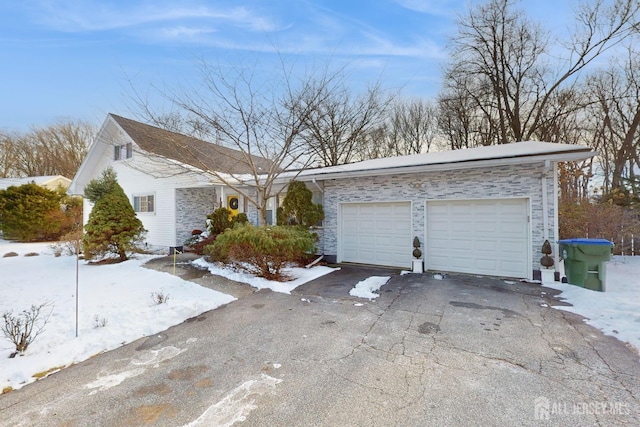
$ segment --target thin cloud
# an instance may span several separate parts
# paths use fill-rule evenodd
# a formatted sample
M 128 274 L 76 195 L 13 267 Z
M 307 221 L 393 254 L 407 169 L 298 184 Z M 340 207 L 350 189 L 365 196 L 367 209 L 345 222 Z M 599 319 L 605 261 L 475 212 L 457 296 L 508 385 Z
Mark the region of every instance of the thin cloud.
M 435 15 L 449 16 L 454 14 L 460 7 L 460 2 L 457 0 L 394 0 L 398 5 L 404 8 L 417 12 Z
M 120 4 L 89 1 L 47 1 L 32 10 L 38 13 L 40 22 L 58 31 L 69 32 L 84 32 L 113 30 L 138 27 L 164 23 L 173 23 L 191 20 L 209 20 L 222 24 L 229 24 L 253 31 L 273 31 L 279 28 L 278 24 L 266 17 L 257 15 L 251 10 L 245 7 L 214 7 L 195 4 L 190 6 L 177 6 L 172 3 L 162 5 L 155 1 L 131 6 L 127 1 Z
M 293 37 L 298 50 L 317 53 L 345 55 L 392 56 L 400 56 L 430 58 L 441 58 L 446 56 L 436 41 L 417 36 L 411 41 L 399 42 L 394 40 L 394 35 L 381 31 L 376 27 L 353 17 L 338 13 L 325 7 L 309 5 L 310 9 L 307 14 L 311 22 L 296 27 L 303 27 L 303 31 Z

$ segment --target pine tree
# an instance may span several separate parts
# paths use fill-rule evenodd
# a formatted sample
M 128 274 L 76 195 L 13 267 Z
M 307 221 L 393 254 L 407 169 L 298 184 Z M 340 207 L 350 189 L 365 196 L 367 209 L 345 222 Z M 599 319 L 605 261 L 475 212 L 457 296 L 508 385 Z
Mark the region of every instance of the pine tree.
M 122 187 L 117 183 L 115 173 L 110 168 L 103 172 L 101 180 L 94 180 L 90 182 L 87 188 L 101 188 L 98 196 L 94 198 L 95 204 L 90 214 L 88 222 L 85 227 L 85 234 L 83 240 L 83 250 L 86 258 L 91 259 L 111 254 L 118 255 L 121 262 L 127 260 L 127 252 L 135 250 L 143 238 L 146 231 L 143 227 L 142 223 L 137 217 Z

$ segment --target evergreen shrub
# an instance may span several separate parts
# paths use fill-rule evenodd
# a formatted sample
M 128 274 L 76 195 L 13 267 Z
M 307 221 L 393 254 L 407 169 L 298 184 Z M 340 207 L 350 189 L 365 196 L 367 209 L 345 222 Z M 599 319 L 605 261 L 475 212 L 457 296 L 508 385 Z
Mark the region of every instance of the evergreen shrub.
M 256 227 L 250 224 L 241 224 L 220 234 L 212 245 L 205 247 L 204 252 L 213 260 L 232 264 L 238 268 L 269 280 L 286 281 L 288 278 L 282 270 L 296 261 L 304 258 L 306 254 L 315 252 L 315 237 L 307 230 L 298 227 L 280 226 L 264 226 Z

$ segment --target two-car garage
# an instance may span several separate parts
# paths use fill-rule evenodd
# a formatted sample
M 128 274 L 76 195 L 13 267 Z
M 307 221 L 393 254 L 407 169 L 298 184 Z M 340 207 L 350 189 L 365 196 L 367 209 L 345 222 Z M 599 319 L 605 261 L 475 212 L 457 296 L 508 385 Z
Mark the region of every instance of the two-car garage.
M 419 267 L 413 256 L 413 242 L 416 237 L 420 240 L 421 257 L 425 270 L 532 279 L 541 267 L 539 263 L 541 246 L 548 240 L 552 246 L 552 257 L 559 263 L 557 243 L 559 237 L 558 196 L 559 190 L 558 163 L 586 160 L 596 155 L 589 148 L 570 144 L 527 141 L 508 144 L 373 159 L 300 172 L 295 178 L 306 182 L 310 190 L 321 193 L 325 211 L 320 249 L 328 262 L 346 262 L 397 267 L 414 270 Z
M 505 199 L 452 200 L 437 200 L 425 201 L 425 234 L 418 236 L 423 245 L 425 268 L 430 270 L 469 273 L 514 277 L 528 277 L 530 270 L 530 252 L 531 242 L 529 222 L 529 205 L 526 197 Z M 339 220 L 338 261 L 411 268 L 413 246 L 412 202 L 341 203 Z

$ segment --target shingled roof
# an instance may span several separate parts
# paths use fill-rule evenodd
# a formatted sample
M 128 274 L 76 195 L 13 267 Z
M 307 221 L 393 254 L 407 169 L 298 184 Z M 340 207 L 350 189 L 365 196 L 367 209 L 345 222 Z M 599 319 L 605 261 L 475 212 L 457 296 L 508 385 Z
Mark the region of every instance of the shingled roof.
M 207 170 L 230 174 L 242 174 L 255 172 L 249 164 L 251 159 L 257 172 L 266 173 L 273 164 L 270 160 L 254 155 L 250 157 L 245 153 L 199 139 L 145 124 L 113 114 L 109 114 L 118 124 L 133 140 L 140 148 L 150 153 L 166 158 L 203 170 Z

